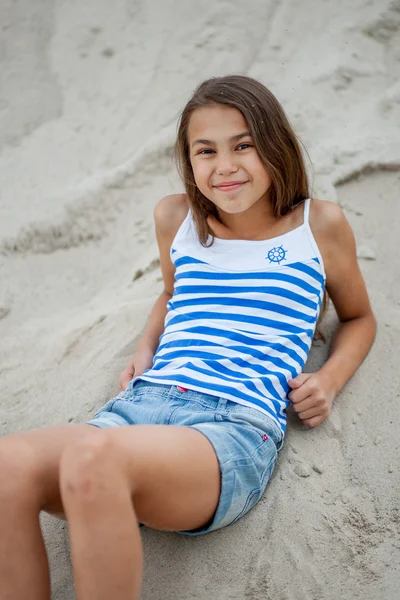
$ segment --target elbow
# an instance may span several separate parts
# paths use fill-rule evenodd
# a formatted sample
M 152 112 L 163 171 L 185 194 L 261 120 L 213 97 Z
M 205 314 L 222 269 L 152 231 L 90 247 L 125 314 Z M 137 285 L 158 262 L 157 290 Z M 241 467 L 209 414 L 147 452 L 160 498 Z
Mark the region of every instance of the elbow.
M 378 324 L 378 323 L 376 318 L 373 312 L 371 310 L 370 320 L 371 318 L 371 326 L 373 333 L 373 338 L 374 340 L 377 332 Z
M 361 317 L 365 329 L 366 335 L 370 340 L 370 345 L 372 346 L 376 336 L 378 325 L 377 320 L 372 310 L 367 314 Z
M 370 340 L 371 346 L 376 336 L 377 330 L 378 325 L 377 320 L 371 308 L 368 312 L 354 316 L 350 318 L 344 319 L 340 319 L 341 324 L 352 323 L 357 324 L 357 329 L 365 338 Z

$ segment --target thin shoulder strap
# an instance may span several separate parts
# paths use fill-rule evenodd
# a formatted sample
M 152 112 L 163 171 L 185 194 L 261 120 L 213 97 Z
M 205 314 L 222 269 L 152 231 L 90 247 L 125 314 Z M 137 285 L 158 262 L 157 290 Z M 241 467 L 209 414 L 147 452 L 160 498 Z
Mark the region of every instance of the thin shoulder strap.
M 178 229 L 175 235 L 171 245 L 171 255 L 175 250 L 174 245 L 184 237 L 184 236 L 191 225 L 194 224 L 192 213 L 190 207 L 185 218 Z
M 309 224 L 309 218 L 310 202 L 310 198 L 308 198 L 305 200 L 304 207 L 304 224 Z

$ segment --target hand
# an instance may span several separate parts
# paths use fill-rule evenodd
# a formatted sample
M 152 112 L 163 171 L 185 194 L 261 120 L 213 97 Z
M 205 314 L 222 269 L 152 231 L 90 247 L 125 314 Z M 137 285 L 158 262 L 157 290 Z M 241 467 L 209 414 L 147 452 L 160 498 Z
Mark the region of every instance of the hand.
M 335 395 L 333 389 L 331 382 L 319 371 L 315 373 L 302 373 L 295 378 L 287 381 L 292 390 L 288 395 L 289 400 L 292 402 L 294 411 L 297 413 L 302 422 L 310 427 L 314 427 L 324 421 L 330 414 L 333 401 Z
M 122 372 L 119 379 L 119 386 L 121 391 L 124 391 L 134 376 L 138 376 L 148 369 L 152 367 L 154 354 L 150 351 L 145 351 L 143 350 L 137 353 L 136 353 Z

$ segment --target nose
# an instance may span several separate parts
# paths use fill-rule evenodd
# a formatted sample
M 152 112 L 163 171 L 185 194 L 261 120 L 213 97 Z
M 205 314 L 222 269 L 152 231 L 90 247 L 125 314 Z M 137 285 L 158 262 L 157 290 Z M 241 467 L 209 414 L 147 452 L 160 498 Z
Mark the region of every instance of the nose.
M 220 153 L 218 157 L 217 167 L 216 168 L 216 172 L 218 175 L 225 176 L 238 171 L 238 167 L 235 163 L 234 158 L 231 154 L 225 153 L 224 154 Z

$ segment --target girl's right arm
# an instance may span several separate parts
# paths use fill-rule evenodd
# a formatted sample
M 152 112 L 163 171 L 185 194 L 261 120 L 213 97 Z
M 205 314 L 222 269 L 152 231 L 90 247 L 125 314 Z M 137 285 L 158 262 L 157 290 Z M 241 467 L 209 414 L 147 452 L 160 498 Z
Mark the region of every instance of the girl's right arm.
M 152 366 L 154 355 L 158 347 L 160 337 L 163 332 L 165 317 L 168 311 L 167 304 L 173 294 L 175 267 L 170 258 L 170 251 L 172 243 L 179 228 L 188 213 L 188 207 L 185 194 L 174 194 L 163 198 L 158 202 L 154 210 L 154 216 L 156 237 L 159 250 L 160 263 L 164 284 L 164 289 L 155 303 L 150 315 L 143 335 L 132 358 L 121 374 L 119 382 L 121 390 L 125 390 L 132 378 L 141 374 Z

